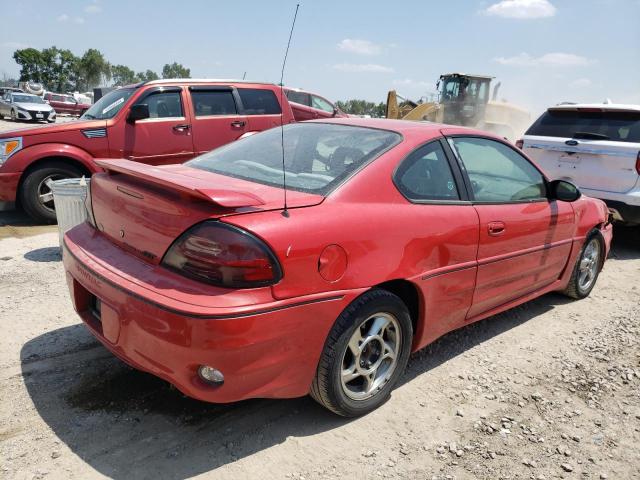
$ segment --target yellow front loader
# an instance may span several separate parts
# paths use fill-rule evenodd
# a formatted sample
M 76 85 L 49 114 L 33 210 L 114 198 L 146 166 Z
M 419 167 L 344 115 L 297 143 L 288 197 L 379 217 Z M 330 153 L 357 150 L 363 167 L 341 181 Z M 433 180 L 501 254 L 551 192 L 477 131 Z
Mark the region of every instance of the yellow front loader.
M 490 84 L 493 77 L 458 73 L 442 74 L 436 86 L 438 90 L 439 102 L 415 102 L 402 98 L 393 90 L 388 92 L 386 110 L 386 118 L 422 121 L 426 121 L 456 125 L 467 126 L 489 131 L 513 140 L 524 132 L 531 122 L 529 112 L 517 106 L 496 99 L 500 83 L 494 86 L 492 98 L 489 99 Z

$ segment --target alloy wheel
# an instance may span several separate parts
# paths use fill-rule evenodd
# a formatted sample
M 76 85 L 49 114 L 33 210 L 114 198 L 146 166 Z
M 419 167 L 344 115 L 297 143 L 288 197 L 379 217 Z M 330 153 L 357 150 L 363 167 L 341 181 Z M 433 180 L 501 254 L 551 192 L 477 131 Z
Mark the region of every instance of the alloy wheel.
M 342 359 L 341 384 L 345 395 L 354 400 L 364 400 L 373 396 L 384 387 L 391 377 L 397 365 L 402 345 L 402 335 L 397 318 L 389 313 L 380 312 L 370 316 L 357 327 L 350 338 Z
M 580 260 L 578 279 L 578 285 L 581 291 L 586 291 L 591 287 L 597 276 L 600 260 L 600 246 L 597 239 L 593 238 L 588 243 Z
M 38 196 L 38 200 L 41 205 L 48 210 L 55 211 L 54 201 L 52 189 L 52 182 L 56 180 L 67 178 L 67 177 L 61 174 L 53 174 L 44 178 L 39 184 L 37 190 Z

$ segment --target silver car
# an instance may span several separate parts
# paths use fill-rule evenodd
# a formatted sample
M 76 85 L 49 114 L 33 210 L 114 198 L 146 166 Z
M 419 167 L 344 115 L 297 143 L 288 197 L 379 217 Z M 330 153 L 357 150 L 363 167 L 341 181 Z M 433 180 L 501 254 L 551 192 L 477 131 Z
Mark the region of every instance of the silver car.
M 55 122 L 56 116 L 56 111 L 39 96 L 26 93 L 8 91 L 5 94 L 0 101 L 0 117 L 10 116 L 12 121 L 24 120 L 27 121 L 46 121 L 51 123 Z

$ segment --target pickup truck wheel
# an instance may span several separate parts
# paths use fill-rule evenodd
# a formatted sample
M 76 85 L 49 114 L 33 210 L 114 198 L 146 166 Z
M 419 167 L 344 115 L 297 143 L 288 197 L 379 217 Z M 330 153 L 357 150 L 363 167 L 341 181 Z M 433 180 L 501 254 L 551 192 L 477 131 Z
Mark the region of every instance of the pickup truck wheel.
M 377 408 L 385 402 L 405 369 L 410 353 L 413 334 L 411 321 L 408 309 L 400 298 L 386 290 L 374 289 L 364 294 L 349 305 L 337 319 L 326 341 L 309 394 L 320 404 L 341 416 L 352 417 L 365 414 Z
M 19 194 L 22 207 L 29 216 L 37 222 L 46 223 L 56 223 L 56 218 L 51 182 L 57 180 L 68 178 L 77 178 L 82 176 L 83 174 L 79 169 L 61 162 L 52 161 L 44 164 L 29 173 L 22 183 Z

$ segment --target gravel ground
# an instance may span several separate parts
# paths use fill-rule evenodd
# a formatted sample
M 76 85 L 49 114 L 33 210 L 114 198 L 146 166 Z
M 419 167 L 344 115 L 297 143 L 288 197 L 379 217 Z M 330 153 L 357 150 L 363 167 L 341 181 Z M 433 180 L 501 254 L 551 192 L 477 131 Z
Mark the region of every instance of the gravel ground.
M 48 125 L 46 122 L 40 122 L 36 123 L 32 122 L 26 122 L 20 121 L 14 122 L 10 121 L 7 116 L 7 118 L 0 118 L 0 132 L 10 131 L 15 130 L 21 130 L 26 128 L 30 128 L 35 126 Z M 57 116 L 55 123 L 63 123 L 75 120 L 77 120 L 78 117 L 63 114 Z
M 617 229 L 614 249 L 590 298 L 576 302 L 552 293 L 513 310 L 451 333 L 412 357 L 406 376 L 388 403 L 370 415 L 352 421 L 336 417 L 307 398 L 286 401 L 254 400 L 231 405 L 210 405 L 185 398 L 161 380 L 131 369 L 108 353 L 81 325 L 70 304 L 57 245 L 57 233 L 50 227 L 31 227 L 20 214 L 0 214 L 0 421 L 0 478 L 10 479 L 59 478 L 72 479 L 109 478 L 223 478 L 301 479 L 350 478 L 469 479 L 640 478 L 640 286 L 640 229 Z

